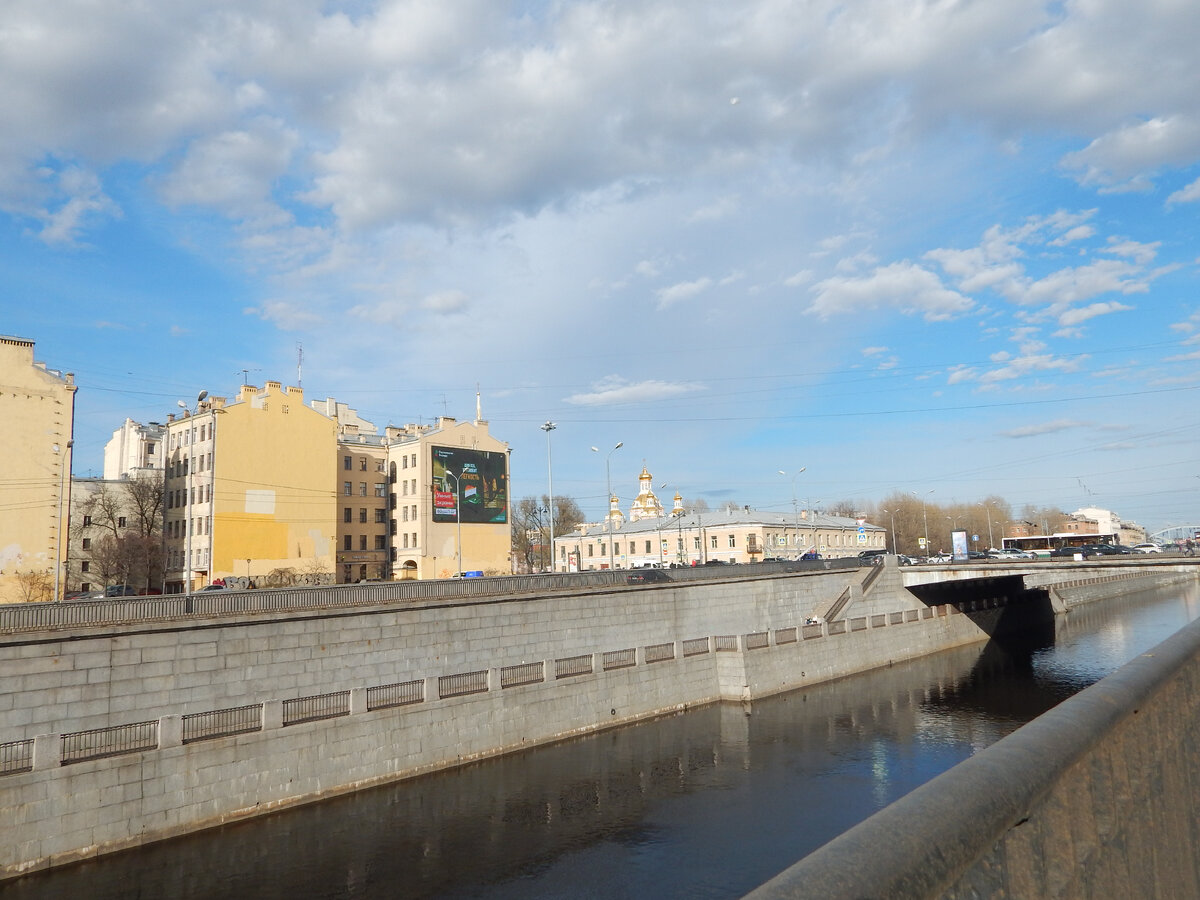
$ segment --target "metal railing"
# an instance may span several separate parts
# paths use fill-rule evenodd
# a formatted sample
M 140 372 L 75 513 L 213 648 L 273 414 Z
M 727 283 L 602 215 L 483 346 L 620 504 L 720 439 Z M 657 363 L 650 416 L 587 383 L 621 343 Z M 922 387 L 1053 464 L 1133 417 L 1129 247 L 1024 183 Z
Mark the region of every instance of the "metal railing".
M 441 699 L 485 692 L 488 690 L 488 674 L 486 669 L 471 672 L 442 676 L 438 677 L 438 694 Z
M 556 679 L 571 677 L 593 673 L 593 654 L 584 654 L 555 660 L 555 675 Z
M 736 652 L 738 649 L 738 641 L 736 635 L 719 635 L 713 637 L 714 643 L 715 652 Z
M 540 661 L 535 663 L 531 663 L 512 665 L 501 668 L 501 688 L 505 688 L 544 682 L 544 663 Z
M 62 765 L 158 748 L 158 720 L 61 734 L 60 757 Z
M 350 690 L 339 691 L 287 700 L 283 700 L 283 726 L 350 715 Z
M 787 628 L 777 629 L 775 633 L 775 642 L 777 645 L 789 643 L 793 643 L 797 641 L 797 628 L 793 626 Z
M 185 714 L 181 717 L 182 721 L 182 740 L 185 744 L 197 741 L 238 734 L 258 731 L 262 730 L 262 703 L 204 712 Z
M 374 710 L 416 704 L 424 701 L 424 679 L 418 679 L 367 688 L 367 710 Z
M 645 651 L 645 659 L 646 663 L 654 663 L 672 660 L 675 658 L 674 642 L 669 642 L 646 646 Z
M 33 758 L 33 739 L 0 743 L 0 775 L 15 774 L 32 770 Z
M 746 634 L 745 639 L 746 643 L 745 645 L 747 650 L 763 649 L 769 646 L 769 632 L 754 632 Z
M 683 640 L 681 651 L 684 657 L 707 654 L 710 648 L 710 642 L 708 637 Z
M 602 654 L 602 666 L 604 671 L 629 667 L 636 665 L 636 648 L 627 648 L 614 651 L 607 651 Z

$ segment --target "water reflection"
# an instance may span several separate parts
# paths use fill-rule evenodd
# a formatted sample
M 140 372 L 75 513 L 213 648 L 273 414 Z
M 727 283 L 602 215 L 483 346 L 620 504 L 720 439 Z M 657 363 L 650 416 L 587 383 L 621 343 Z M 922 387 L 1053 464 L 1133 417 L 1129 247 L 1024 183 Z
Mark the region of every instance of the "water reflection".
M 737 897 L 891 801 L 992 742 L 1175 631 L 1197 614 L 1195 588 L 1183 594 L 1131 596 L 1126 602 L 1077 610 L 1034 638 L 962 649 L 754 703 L 714 706 L 287 812 L 8 884 L 2 897 L 178 898 L 591 897 Z

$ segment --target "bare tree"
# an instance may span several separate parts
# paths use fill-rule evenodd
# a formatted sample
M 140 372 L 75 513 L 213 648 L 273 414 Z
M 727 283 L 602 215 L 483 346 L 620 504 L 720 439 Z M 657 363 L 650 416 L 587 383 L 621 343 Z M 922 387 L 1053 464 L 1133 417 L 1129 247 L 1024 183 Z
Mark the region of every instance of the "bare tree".
M 51 599 L 52 585 L 52 578 L 50 574 L 44 571 L 26 570 L 17 572 L 16 580 L 21 602 L 43 602 Z

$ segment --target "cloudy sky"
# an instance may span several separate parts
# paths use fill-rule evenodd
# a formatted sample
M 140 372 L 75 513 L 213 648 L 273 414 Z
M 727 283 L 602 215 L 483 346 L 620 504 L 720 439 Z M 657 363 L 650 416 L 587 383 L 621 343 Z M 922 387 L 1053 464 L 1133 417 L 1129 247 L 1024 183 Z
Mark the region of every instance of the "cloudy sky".
M 78 375 L 77 473 L 100 472 L 103 443 L 125 417 L 155 421 L 201 389 L 230 396 L 244 380 L 295 383 L 301 345 L 305 396 L 340 398 L 380 425 L 474 415 L 477 386 L 493 433 L 511 444 L 514 494 L 546 490 L 546 420 L 553 420 L 554 487 L 599 515 L 609 447 L 614 489 L 627 503 L 644 460 L 669 494 L 790 511 L 792 504 L 920 491 L 945 504 L 999 493 L 1015 504 L 1101 505 L 1153 528 L 1200 520 L 1200 315 L 1197 216 L 1200 206 L 1200 6 L 1192 0 L 801 0 L 582 2 L 451 0 L 7 0 L 0 18 L 0 332 L 36 339 L 38 359 Z

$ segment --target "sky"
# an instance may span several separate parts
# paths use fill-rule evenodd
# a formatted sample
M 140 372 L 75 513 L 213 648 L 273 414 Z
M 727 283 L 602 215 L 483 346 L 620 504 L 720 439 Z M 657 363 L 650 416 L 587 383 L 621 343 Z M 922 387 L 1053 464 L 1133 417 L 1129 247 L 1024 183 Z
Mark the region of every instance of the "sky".
M 157 422 L 202 390 L 233 397 L 242 383 L 301 382 L 307 399 L 338 398 L 379 426 L 475 416 L 476 391 L 492 434 L 511 445 L 512 495 L 565 494 L 596 519 L 603 511 L 607 477 L 626 508 L 645 464 L 660 494 L 781 511 L 850 499 L 866 507 L 899 490 L 950 505 L 998 495 L 1019 506 L 1103 507 L 1153 530 L 1200 520 L 1200 310 L 1197 214 L 1200 209 L 1200 6 L 1192 0 L 909 0 L 502 2 L 498 0 L 113 0 L 7 0 L 0 20 L 0 332 L 36 340 L 36 358 L 77 378 L 75 474 L 100 474 L 104 444 L 125 418 Z

